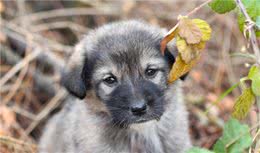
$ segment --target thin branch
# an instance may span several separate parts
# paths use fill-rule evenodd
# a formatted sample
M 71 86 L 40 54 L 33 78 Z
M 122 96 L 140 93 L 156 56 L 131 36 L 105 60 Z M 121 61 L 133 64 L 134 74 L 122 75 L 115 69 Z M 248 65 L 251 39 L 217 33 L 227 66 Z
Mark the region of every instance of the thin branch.
M 32 120 L 35 120 L 36 119 L 36 115 L 33 114 L 23 109 L 16 105 L 13 105 L 9 107 L 10 109 L 11 110 L 16 113 L 26 117 Z
M 39 49 L 35 49 L 35 51 L 29 54 L 22 60 L 13 67 L 11 67 L 13 68 L 9 71 L 1 78 L 0 83 L 0 87 L 2 86 L 13 76 L 21 69 L 27 65 L 27 64 L 33 60 L 40 54 L 40 50 Z
M 2 29 L 4 34 L 9 38 L 13 39 L 15 41 L 21 45 L 20 47 L 23 48 L 29 47 L 35 48 L 36 47 L 41 47 L 41 54 L 36 57 L 38 59 L 36 60 L 42 61 L 45 63 L 51 63 L 51 64 L 54 68 L 56 71 L 61 72 L 62 68 L 64 67 L 65 63 L 63 59 L 52 52 L 53 51 L 48 48 L 51 48 L 55 49 L 54 44 L 48 43 L 48 46 L 42 46 L 43 42 L 39 42 L 33 39 L 33 43 L 32 41 L 31 44 L 28 44 L 26 40 L 24 35 L 18 32 L 12 31 L 13 29 L 11 30 L 7 29 L 8 27 Z M 19 54 L 24 54 L 24 51 L 21 51 L 21 49 L 20 49 L 21 53 Z M 13 28 L 17 28 L 19 27 L 15 27 Z
M 11 89 L 7 95 L 3 100 L 2 102 L 3 104 L 7 104 L 13 97 L 16 93 L 18 89 L 19 89 L 22 84 L 22 82 L 24 79 L 27 73 L 29 67 L 28 63 L 21 71 L 19 74 L 19 75 L 16 80 L 14 84 L 13 84 Z
M 20 150 L 20 151 L 22 150 L 26 152 L 36 152 L 37 148 L 37 146 L 35 144 L 27 143 L 23 141 L 13 138 L 8 136 L 0 135 L 0 147 L 2 143 L 3 144 L 6 144 L 7 146 L 11 146 L 15 148 Z
M 32 31 L 35 32 L 43 31 L 53 29 L 64 28 L 68 28 L 72 30 L 72 31 L 76 31 L 81 33 L 85 33 L 90 30 L 90 29 L 78 24 L 72 23 L 74 22 L 66 21 L 56 21 L 58 22 L 45 23 L 33 26 L 31 28 Z
M 244 16 L 245 16 L 246 20 L 245 25 L 246 23 L 246 30 L 250 31 L 249 32 L 249 38 L 254 52 L 256 57 L 256 61 L 259 66 L 260 64 L 260 53 L 256 38 L 256 33 L 255 35 L 254 27 L 252 23 L 254 23 L 248 14 L 242 2 L 240 1 L 242 0 L 236 0 L 236 2 L 241 11 Z
M 47 115 L 61 103 L 63 98 L 65 98 L 67 96 L 67 92 L 63 89 L 61 89 L 50 101 L 47 105 L 36 117 L 35 121 L 32 122 L 26 130 L 26 131 L 27 134 L 31 133 L 44 118 L 48 116 Z
M 119 15 L 120 13 L 116 10 L 101 10 L 90 8 L 67 8 L 63 9 L 57 9 L 49 11 L 45 11 L 31 14 L 23 16 L 24 17 L 19 17 L 16 19 L 12 21 L 16 22 L 25 19 L 31 20 L 29 21 L 31 22 L 46 19 L 58 17 L 74 16 L 81 15 Z
M 68 53 L 71 53 L 73 49 L 73 47 L 61 44 L 55 41 L 48 39 L 47 38 L 40 35 L 36 33 L 30 33 L 32 32 L 22 27 L 12 23 L 13 22 L 8 22 L 4 20 L 3 20 L 1 24 L 3 25 L 3 28 L 1 29 L 3 33 L 8 33 L 14 32 L 19 33 L 21 35 L 26 36 L 30 35 L 33 39 L 36 42 L 40 42 L 40 44 L 48 44 L 49 47 L 56 51 L 60 51 Z
M 213 0 L 208 0 L 206 1 L 197 7 L 195 8 L 186 15 L 186 16 L 190 16 L 195 13 L 200 9 L 212 1 Z
M 29 69 L 28 72 L 29 76 L 32 76 L 36 87 L 41 91 L 49 96 L 49 97 L 53 97 L 57 91 L 58 90 L 54 87 L 57 83 L 49 76 L 44 75 L 42 72 L 36 69 L 36 70 Z M 0 49 L 0 53 L 1 57 L 0 60 L 9 65 L 12 66 L 16 64 L 23 59 L 20 57 L 15 53 L 10 50 L 7 46 L 3 45 L 2 45 Z M 1 86 L 1 88 L 0 92 L 5 92 L 10 90 L 13 86 L 11 85 L 5 84 L 5 86 Z M 24 85 L 23 85 L 18 89 L 22 90 L 25 89 Z M 48 60 L 49 60 L 47 56 L 41 59 Z M 50 64 L 53 66 L 54 66 L 52 63 Z M 41 57 L 36 57 L 39 58 Z M 39 60 L 38 58 L 37 60 Z

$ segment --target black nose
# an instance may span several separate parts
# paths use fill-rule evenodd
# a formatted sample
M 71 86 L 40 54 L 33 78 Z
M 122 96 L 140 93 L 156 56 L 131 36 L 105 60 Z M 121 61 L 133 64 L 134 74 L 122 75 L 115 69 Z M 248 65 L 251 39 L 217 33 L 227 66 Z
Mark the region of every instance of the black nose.
M 146 113 L 147 107 L 146 103 L 144 101 L 140 101 L 136 103 L 131 106 L 131 110 L 134 115 L 142 115 Z

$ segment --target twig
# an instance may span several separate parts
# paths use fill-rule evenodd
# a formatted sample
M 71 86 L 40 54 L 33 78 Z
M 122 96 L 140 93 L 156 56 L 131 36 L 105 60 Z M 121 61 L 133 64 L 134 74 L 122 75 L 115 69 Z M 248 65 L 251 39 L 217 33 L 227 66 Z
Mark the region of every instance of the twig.
M 40 54 L 40 50 L 37 48 L 36 47 L 35 51 L 26 56 L 23 60 L 18 63 L 9 71 L 1 78 L 0 83 L 0 87 L 2 86 L 13 76 L 22 68 L 27 65 L 27 64 L 33 60 Z
M 225 36 L 223 37 L 223 41 L 222 39 L 220 44 L 219 42 L 220 45 L 222 43 L 222 55 L 223 63 L 225 63 L 225 67 L 227 74 L 227 78 L 229 82 L 231 85 L 236 84 L 239 79 L 238 79 L 234 73 L 234 69 L 233 69 L 231 60 L 229 55 L 231 42 L 231 30 L 229 29 L 233 29 L 229 26 L 231 25 L 227 25 L 227 27 L 230 27 L 225 29 L 224 30 Z M 234 89 L 233 92 L 236 97 L 239 95 L 239 91 L 238 89 Z
M 31 21 L 29 22 L 34 22 L 34 21 L 46 19 L 58 17 L 74 16 L 79 15 L 116 15 L 121 14 L 117 11 L 113 10 L 101 10 L 90 8 L 67 8 L 63 9 L 59 9 L 48 11 L 47 11 L 36 13 L 31 14 L 23 16 L 24 17 L 19 17 L 16 19 L 12 21 L 15 22 L 25 19 L 27 19 Z
M 70 53 L 73 51 L 73 47 L 61 44 L 55 41 L 48 39 L 47 38 L 40 35 L 36 33 L 33 33 L 27 29 L 26 29 L 11 22 L 5 21 L 7 20 L 2 20 L 2 22 L 0 24 L 2 26 L 1 29 L 3 33 L 7 34 L 12 33 L 10 34 L 15 35 L 15 34 L 11 32 L 16 32 L 16 36 L 18 32 L 21 35 L 26 36 L 30 35 L 33 38 L 34 42 L 39 42 L 41 44 L 45 44 L 54 50 L 57 51 L 63 52 Z
M 27 46 L 29 47 L 33 47 L 31 48 L 38 47 L 38 48 L 40 47 L 42 48 L 41 53 L 37 58 L 39 61 L 43 61 L 45 63 L 51 63 L 55 70 L 60 72 L 64 66 L 64 60 L 62 59 L 51 51 L 50 50 L 49 48 L 43 48 L 41 44 L 41 42 L 32 42 L 31 44 L 32 46 Z M 24 36 L 19 33 L 7 29 L 3 29 L 3 33 L 5 34 L 10 38 L 11 38 L 16 41 L 22 45 L 21 47 L 24 48 L 28 47 L 26 46 L 29 45 L 26 41 Z M 49 47 L 52 48 L 54 44 L 48 44 Z M 20 49 L 19 51 L 22 52 L 19 54 L 21 54 L 25 53 Z
M 256 132 L 255 136 L 254 136 L 252 141 L 254 142 L 254 140 L 255 142 L 257 138 L 260 134 L 260 129 Z M 252 153 L 252 145 L 249 150 L 249 153 Z M 256 143 L 258 143 L 257 141 Z M 256 151 L 258 150 L 254 150 Z M 256 153 L 258 152 L 254 152 Z
M 19 87 L 21 86 L 22 82 L 26 75 L 29 67 L 29 64 L 27 63 L 20 73 L 17 79 L 13 85 L 12 89 L 10 91 L 4 99 L 3 102 L 3 104 L 7 104 L 12 98 L 15 94 Z M 26 55 L 30 52 L 31 48 L 27 47 L 26 51 Z M 31 40 L 30 40 L 28 36 L 28 42 L 29 44 Z M 24 1 L 22 1 L 23 7 L 24 5 Z
M 52 98 L 45 108 L 37 115 L 36 120 L 32 122 L 26 130 L 27 135 L 28 134 L 31 133 L 38 124 L 46 117 L 47 117 L 48 114 L 60 104 L 62 99 L 67 96 L 67 92 L 63 89 L 61 89 L 56 95 L 56 96 Z
M 3 100 L 2 102 L 3 104 L 7 104 L 12 98 L 14 96 L 21 85 L 24 78 L 27 73 L 29 65 L 28 67 L 28 63 L 22 70 L 19 75 L 12 87 L 10 91 L 7 95 Z
M 55 83 L 52 79 L 52 78 L 45 76 L 43 73 L 36 69 L 34 72 L 31 68 L 30 70 L 29 68 L 28 73 L 31 77 L 32 75 L 35 85 L 35 87 L 44 93 L 46 93 L 49 97 L 53 97 L 57 91 L 56 91 L 55 87 Z M 12 52 L 9 48 L 4 45 L 2 45 L 0 49 L 1 61 L 5 61 L 3 62 L 10 65 L 14 65 L 18 63 L 21 59 L 18 55 Z M 1 87 L 1 91 L 0 92 L 3 92 L 7 90 L 10 90 L 12 86 L 10 85 L 6 85 Z M 48 56 L 43 59 L 48 60 Z M 21 87 L 19 88 L 23 88 L 25 87 Z M 37 58 L 39 58 L 38 56 Z
M 204 6 L 211 2 L 213 0 L 208 0 L 206 1 L 197 7 L 195 8 L 186 15 L 186 16 L 190 16 L 196 12 Z
M 9 108 L 16 113 L 26 117 L 32 120 L 35 120 L 36 119 L 36 115 L 33 114 L 15 105 L 8 107 Z
M 35 144 L 27 143 L 23 141 L 13 138 L 8 136 L 0 135 L 0 145 L 2 144 L 6 144 L 7 146 L 11 146 L 15 148 L 20 149 L 25 151 L 25 149 L 28 153 L 28 151 L 32 152 L 36 152 L 37 148 L 37 146 Z
M 242 57 L 249 58 L 255 61 L 256 59 L 255 55 L 248 53 L 243 53 L 238 52 L 230 54 L 230 57 Z
M 256 33 L 255 35 L 254 27 L 252 23 L 254 23 L 248 14 L 242 2 L 240 1 L 242 0 L 236 0 L 236 2 L 242 13 L 245 17 L 246 18 L 246 22 L 245 23 L 247 27 L 246 29 L 249 31 L 249 38 L 254 52 L 256 57 L 256 61 L 259 66 L 260 64 L 260 53 L 256 38 Z
M 68 28 L 72 30 L 73 31 L 77 31 L 81 33 L 85 33 L 90 30 L 90 29 L 75 23 L 68 21 L 57 21 L 59 22 L 46 23 L 33 26 L 31 28 L 32 31 L 35 32 L 43 31 L 53 29 L 64 28 Z

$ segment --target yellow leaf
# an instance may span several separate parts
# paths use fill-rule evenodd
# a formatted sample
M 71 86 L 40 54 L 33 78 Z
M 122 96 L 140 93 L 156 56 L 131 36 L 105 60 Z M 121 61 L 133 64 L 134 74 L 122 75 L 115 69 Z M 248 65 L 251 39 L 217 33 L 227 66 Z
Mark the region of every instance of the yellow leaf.
M 180 56 L 177 56 L 176 60 L 173 66 L 172 67 L 168 77 L 168 83 L 172 83 L 173 82 L 185 74 L 189 71 L 190 71 L 192 67 L 196 64 L 199 58 L 199 57 L 193 60 L 188 64 L 186 64 L 184 60 L 182 60 Z
M 194 19 L 192 20 L 182 16 L 180 17 L 179 18 L 179 22 L 175 26 L 175 27 L 171 29 L 161 42 L 161 51 L 163 55 L 166 47 L 167 43 L 175 37 L 176 39 L 176 45 L 178 49 L 179 54 L 176 59 L 176 61 L 172 67 L 172 68 L 168 77 L 168 82 L 171 83 L 173 82 L 186 73 L 191 70 L 192 67 L 198 62 L 201 52 L 205 47 L 206 41 L 210 40 L 211 34 L 211 29 L 207 22 L 199 19 Z
M 176 45 L 180 54 L 182 59 L 183 59 L 185 63 L 189 63 L 193 60 L 197 58 L 200 54 L 200 51 L 205 48 L 205 42 L 201 42 L 197 44 L 187 44 L 185 40 L 178 36 L 177 35 Z
M 201 30 L 202 36 L 201 40 L 204 41 L 208 41 L 210 39 L 212 30 L 211 29 L 207 22 L 203 20 L 199 19 L 192 19 L 192 22 Z
M 235 102 L 234 109 L 232 115 L 234 117 L 238 119 L 242 119 L 245 118 L 254 102 L 255 102 L 255 97 L 253 93 L 251 88 L 246 88 L 248 89 L 245 89 L 241 95 L 236 99 L 236 104 Z
M 201 41 L 201 42 L 197 44 L 193 44 L 192 47 L 197 49 L 201 51 L 205 48 L 206 42 L 205 41 Z
M 177 30 L 178 24 L 174 27 L 173 27 L 163 39 L 160 44 L 160 50 L 163 55 L 164 55 L 165 49 L 167 45 L 167 43 L 171 41 L 175 36 L 177 32 Z
M 179 22 L 178 30 L 179 36 L 185 39 L 188 44 L 196 44 L 200 42 L 202 38 L 202 33 L 199 27 L 194 23 L 193 23 L 191 19 L 185 18 L 181 18 Z

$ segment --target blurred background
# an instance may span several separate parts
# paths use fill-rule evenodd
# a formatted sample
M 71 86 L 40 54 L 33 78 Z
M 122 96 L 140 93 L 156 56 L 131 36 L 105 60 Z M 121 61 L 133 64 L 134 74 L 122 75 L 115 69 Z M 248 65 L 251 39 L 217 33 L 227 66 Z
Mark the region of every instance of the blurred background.
M 185 15 L 199 5 L 205 0 L 171 0 L 133 1 L 129 0 L 125 1 L 87 0 L 68 1 L 60 0 L 51 1 L 41 0 L 2 0 L 0 3 L 0 11 L 1 15 L 0 22 L 0 44 L 1 63 L 0 70 L 0 152 L 6 153 L 15 152 L 35 152 L 40 135 L 47 120 L 61 108 L 68 94 L 59 84 L 60 74 L 67 61 L 69 56 L 73 51 L 73 46 L 85 35 L 92 29 L 110 22 L 129 19 L 141 19 L 152 24 L 169 29 L 173 27 L 177 22 L 178 15 Z M 221 136 L 224 123 L 230 116 L 235 99 L 240 94 L 240 90 L 236 89 L 216 105 L 212 104 L 220 95 L 232 85 L 238 82 L 240 77 L 245 76 L 248 70 L 248 66 L 252 61 L 240 57 L 230 56 L 235 52 L 246 52 L 246 47 L 247 43 L 238 27 L 236 16 L 232 13 L 221 15 L 212 12 L 207 5 L 193 15 L 192 18 L 200 18 L 205 20 L 210 24 L 213 31 L 212 37 L 207 46 L 198 65 L 190 72 L 184 84 L 186 102 L 189 112 L 190 128 L 190 132 L 192 139 L 194 145 L 211 148 L 217 138 Z M 251 125 L 256 121 L 256 108 L 253 107 L 246 122 Z M 204 113 L 208 110 L 208 114 Z

